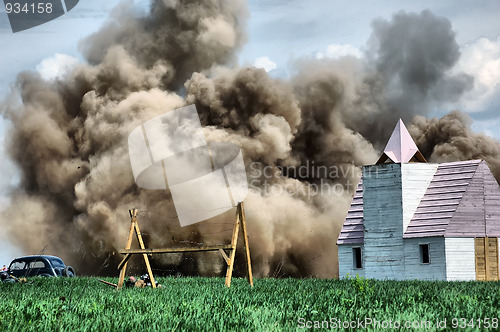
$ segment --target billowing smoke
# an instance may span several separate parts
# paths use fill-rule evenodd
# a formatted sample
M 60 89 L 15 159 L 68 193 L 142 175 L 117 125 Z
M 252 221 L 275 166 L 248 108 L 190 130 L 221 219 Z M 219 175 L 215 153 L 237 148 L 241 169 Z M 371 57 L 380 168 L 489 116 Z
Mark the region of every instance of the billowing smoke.
M 303 58 L 294 63 L 290 80 L 272 78 L 262 69 L 236 67 L 237 53 L 246 40 L 244 29 L 247 13 L 244 1 L 152 1 L 149 13 L 138 14 L 129 4 L 118 7 L 107 25 L 80 44 L 87 61 L 55 81 L 45 81 L 36 73 L 20 73 L 12 101 L 17 93 L 23 102 L 18 105 L 11 101 L 2 105 L 2 114 L 13 123 L 8 135 L 10 156 L 21 169 L 21 184 L 11 192 L 11 204 L 3 214 L 11 239 L 28 253 L 46 252 L 60 255 L 83 273 L 116 275 L 116 265 L 121 257 L 115 252 L 124 246 L 129 227 L 128 208 L 139 207 L 142 230 L 149 247 L 183 246 L 226 242 L 230 240 L 234 210 L 197 225 L 180 228 L 169 191 L 141 190 L 133 181 L 126 138 L 135 127 L 154 116 L 187 104 L 196 103 L 207 141 L 227 141 L 237 143 L 243 151 L 250 188 L 245 204 L 254 269 L 258 276 L 309 276 L 332 277 L 337 274 L 337 251 L 335 243 L 360 174 L 360 166 L 375 162 L 397 119 L 414 120 L 410 129 L 423 153 L 433 161 L 485 158 L 500 178 L 500 144 L 493 139 L 472 133 L 466 116 L 455 111 L 441 119 L 425 119 L 432 106 L 455 100 L 471 87 L 472 78 L 464 74 L 450 74 L 460 55 L 450 22 L 427 11 L 418 14 L 396 13 L 391 20 L 375 20 L 364 59 L 345 57 L 337 60 Z M 180 273 L 211 275 L 223 272 L 223 262 L 217 253 L 165 255 L 152 258 L 157 273 Z
M 497 181 L 500 181 L 500 145 L 498 141 L 482 133 L 477 134 L 472 132 L 470 127 L 472 121 L 468 115 L 459 111 L 454 111 L 439 119 L 434 118 L 428 119 L 421 116 L 417 116 L 410 127 L 408 128 L 412 136 L 424 155 L 428 157 L 430 162 L 445 162 L 463 160 L 482 159 L 486 161 Z
M 456 101 L 461 95 L 473 87 L 473 78 L 465 73 L 454 73 L 450 71 L 458 61 L 460 56 L 459 49 L 451 24 L 446 18 L 438 17 L 427 10 L 419 14 L 399 12 L 394 15 L 391 21 L 379 19 L 373 22 L 373 33 L 369 40 L 367 55 L 368 60 L 367 69 L 369 73 L 364 76 L 356 103 L 360 113 L 354 112 L 347 116 L 350 124 L 371 142 L 385 143 L 387 128 L 392 126 L 400 118 L 408 122 L 416 115 L 423 114 L 444 102 Z

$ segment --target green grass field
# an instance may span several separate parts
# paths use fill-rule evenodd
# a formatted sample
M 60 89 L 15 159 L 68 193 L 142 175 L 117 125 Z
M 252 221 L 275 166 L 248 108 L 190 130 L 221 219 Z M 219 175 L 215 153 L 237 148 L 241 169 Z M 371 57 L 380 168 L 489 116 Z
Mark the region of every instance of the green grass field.
M 182 331 L 233 331 L 252 330 L 259 331 L 306 330 L 314 326 L 336 330 L 343 329 L 335 325 L 349 323 L 353 331 L 353 320 L 359 329 L 358 320 L 366 324 L 365 319 L 372 319 L 372 324 L 360 325 L 367 330 L 379 330 L 383 327 L 395 327 L 397 321 L 402 326 L 407 321 L 426 330 L 437 330 L 436 323 L 446 321 L 446 329 L 451 330 L 455 327 L 462 331 L 473 330 L 499 330 L 500 306 L 500 282 L 469 282 L 375 281 L 356 278 L 349 280 L 290 279 L 257 279 L 252 289 L 245 279 L 234 279 L 231 288 L 226 289 L 222 278 L 159 278 L 164 288 L 156 289 L 127 288 L 120 291 L 98 282 L 95 278 L 31 278 L 27 284 L 0 284 L 0 331 L 44 330 L 127 331 L 177 330 Z M 116 279 L 107 278 L 108 281 L 116 282 Z M 426 326 L 425 320 L 433 324 Z

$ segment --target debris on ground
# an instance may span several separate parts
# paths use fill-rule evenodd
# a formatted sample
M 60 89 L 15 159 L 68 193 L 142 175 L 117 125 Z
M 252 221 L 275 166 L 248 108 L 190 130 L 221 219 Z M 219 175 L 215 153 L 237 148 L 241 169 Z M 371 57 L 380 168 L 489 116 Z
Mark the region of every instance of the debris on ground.
M 107 281 L 101 279 L 97 279 L 98 281 L 110 286 L 115 287 L 116 289 L 117 285 Z
M 27 281 L 27 279 L 23 277 L 24 278 L 18 278 L 12 275 L 7 272 L 1 272 L 0 275 L 1 281 L 5 283 L 15 283 L 17 282 L 22 283 L 26 283 Z
M 140 276 L 140 279 L 138 279 L 134 276 L 130 276 L 125 282 L 125 286 L 128 287 L 143 288 L 152 286 L 151 281 L 148 274 L 147 274 Z M 117 284 L 112 283 L 101 279 L 96 279 L 100 282 L 113 287 L 118 288 Z M 163 286 L 156 281 L 156 287 L 161 287 Z
M 125 283 L 126 287 L 133 287 L 140 288 L 151 287 L 152 285 L 150 278 L 148 274 L 144 274 L 138 280 L 135 276 L 130 276 Z M 157 288 L 162 287 L 156 280 L 155 282 Z

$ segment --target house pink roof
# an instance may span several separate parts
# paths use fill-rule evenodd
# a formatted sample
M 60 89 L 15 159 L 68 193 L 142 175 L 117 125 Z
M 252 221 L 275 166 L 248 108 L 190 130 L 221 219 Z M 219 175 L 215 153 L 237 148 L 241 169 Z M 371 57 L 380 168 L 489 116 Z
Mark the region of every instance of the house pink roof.
M 362 244 L 364 241 L 363 208 L 363 185 L 362 178 L 360 178 L 357 189 L 355 194 L 340 234 L 337 241 L 337 244 Z
M 463 237 L 496 237 L 500 236 L 500 187 L 485 162 L 479 160 L 440 164 L 404 235 L 404 238 L 411 238 L 428 236 Z
M 500 187 L 485 162 L 480 160 L 455 162 L 440 164 L 429 185 L 404 234 L 403 238 L 412 238 L 438 236 L 453 237 L 500 237 Z M 360 244 L 364 243 L 363 222 L 363 189 L 361 179 L 338 240 L 336 244 Z

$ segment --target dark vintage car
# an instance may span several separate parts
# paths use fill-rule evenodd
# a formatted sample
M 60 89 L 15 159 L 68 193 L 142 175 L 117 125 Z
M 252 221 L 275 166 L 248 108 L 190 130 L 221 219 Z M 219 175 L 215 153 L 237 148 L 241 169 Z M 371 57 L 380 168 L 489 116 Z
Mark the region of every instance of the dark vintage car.
M 12 261 L 9 266 L 8 271 L 9 274 L 17 278 L 38 276 L 55 277 L 63 276 L 72 277 L 76 276 L 75 270 L 70 266 L 66 266 L 63 261 L 59 257 L 47 255 L 35 255 L 33 256 L 26 256 L 17 258 Z

